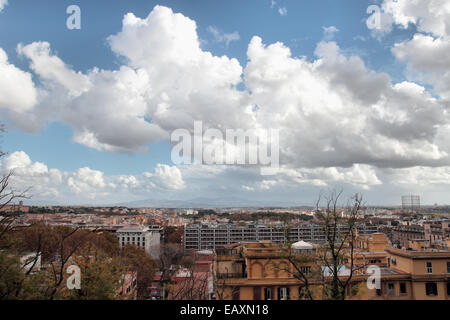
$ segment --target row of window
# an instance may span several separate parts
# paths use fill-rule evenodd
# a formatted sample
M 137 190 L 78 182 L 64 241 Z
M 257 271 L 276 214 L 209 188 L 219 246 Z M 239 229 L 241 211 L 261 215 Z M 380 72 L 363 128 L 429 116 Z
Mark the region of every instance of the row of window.
M 438 294 L 438 290 L 437 283 L 435 282 L 427 282 L 425 285 L 425 289 L 427 297 L 428 296 L 437 296 Z M 391 296 L 395 295 L 395 287 L 394 283 L 387 283 L 387 289 L 385 286 L 386 293 Z M 402 282 L 400 284 L 400 293 L 401 295 L 405 295 L 407 294 L 407 290 L 406 283 Z M 450 282 L 446 283 L 447 295 L 450 295 Z M 383 293 L 382 289 L 377 289 L 376 294 L 380 297 Z
M 432 262 L 426 262 L 426 267 L 427 273 L 433 273 L 433 269 Z M 447 273 L 450 273 L 450 262 L 447 262 Z
M 388 295 L 395 295 L 395 288 L 394 283 L 387 283 L 387 291 L 385 286 L 385 290 L 386 290 Z M 407 293 L 407 289 L 406 284 L 405 282 L 401 282 L 400 285 L 400 295 L 406 295 Z M 380 289 L 376 289 L 376 294 L 379 296 L 383 295 L 381 294 L 383 293 L 381 287 Z
M 290 288 L 288 287 L 281 287 L 277 288 L 277 300 L 289 300 L 291 299 L 290 292 Z M 263 295 L 263 300 L 274 300 L 275 298 L 274 293 L 274 288 L 269 287 L 265 287 L 263 291 L 264 297 Z M 261 287 L 254 287 L 254 300 L 261 300 Z M 233 291 L 233 300 L 239 300 L 239 288 L 236 288 L 238 289 Z M 300 293 L 300 288 L 299 291 Z
M 426 269 L 427 273 L 432 274 L 433 272 L 433 266 L 432 262 L 426 262 Z M 393 265 L 397 265 L 396 257 L 395 259 L 394 257 L 390 259 L 390 261 L 392 264 Z M 447 273 L 450 273 L 450 262 L 447 262 Z
M 138 242 L 139 241 L 141 240 L 141 237 L 126 237 L 126 241 L 128 242 L 133 241 L 133 242 L 136 241 L 136 238 Z M 125 241 L 125 237 L 122 237 L 121 240 L 124 241 Z M 146 238 L 144 237 L 142 237 L 142 239 L 144 242 Z
M 253 296 L 254 300 L 261 300 L 261 297 L 264 300 L 275 300 L 274 292 L 275 294 L 274 288 L 270 287 L 263 288 L 259 287 L 254 287 L 253 292 Z M 289 300 L 291 299 L 289 287 L 278 287 L 277 290 L 277 300 Z M 437 283 L 433 282 L 427 282 L 426 285 L 426 296 L 437 296 L 438 292 Z M 387 286 L 385 286 L 386 293 L 391 296 L 395 295 L 395 287 L 394 283 L 387 283 Z M 233 288 L 232 295 L 232 300 L 240 300 L 240 288 Z M 400 282 L 400 295 L 407 295 L 407 287 L 405 282 Z M 446 286 L 447 286 L 447 295 L 450 295 L 450 282 L 448 282 Z M 382 296 L 382 289 L 377 289 L 376 292 L 378 296 Z M 299 287 L 299 297 L 302 296 L 302 287 Z M 350 286 L 348 292 L 350 295 Z M 263 297 L 260 296 L 263 292 Z
M 437 296 L 438 294 L 438 290 L 437 283 L 433 282 L 429 282 L 431 283 L 426 283 L 426 295 L 429 296 Z M 446 287 L 447 291 L 447 295 L 449 295 L 450 297 L 450 282 L 447 282 Z
M 127 242 L 127 244 L 131 244 L 136 245 L 139 247 L 141 246 L 141 242 L 139 241 L 137 242 L 133 241 L 131 242 Z M 123 241 L 121 242 L 122 246 L 123 247 L 124 247 L 126 243 Z M 145 243 L 146 244 L 144 240 L 142 243 L 142 247 L 145 247 Z

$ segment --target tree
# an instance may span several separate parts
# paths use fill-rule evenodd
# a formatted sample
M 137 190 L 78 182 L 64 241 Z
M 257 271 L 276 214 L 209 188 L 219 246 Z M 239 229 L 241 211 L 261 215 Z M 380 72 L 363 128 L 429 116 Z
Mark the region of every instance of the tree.
M 292 243 L 290 237 L 290 227 L 284 227 L 286 243 L 280 244 L 280 259 L 270 262 L 273 269 L 289 274 L 300 282 L 299 298 L 311 300 L 318 298 L 322 299 L 341 300 L 345 299 L 346 290 L 350 287 L 353 275 L 363 267 L 354 265 L 354 250 L 357 232 L 356 223 L 361 210 L 362 198 L 358 193 L 348 201 L 346 206 L 340 206 L 339 202 L 343 191 L 337 192 L 333 190 L 325 196 L 321 194 L 316 204 L 315 222 L 321 226 L 323 241 L 311 252 L 296 252 L 292 248 Z M 344 267 L 348 273 L 343 274 Z
M 181 244 L 183 235 L 184 235 L 184 228 L 182 227 L 177 227 L 169 226 L 164 228 L 164 233 L 163 238 L 165 243 Z
M 314 300 L 317 292 L 317 288 L 321 286 L 323 281 L 321 266 L 317 264 L 315 253 L 296 253 L 292 248 L 292 242 L 287 240 L 287 243 L 280 245 L 280 259 L 272 262 L 271 263 L 272 268 L 277 271 L 285 273 L 300 281 L 299 300 Z
M 85 247 L 94 234 L 90 231 L 66 226 L 61 226 L 53 227 L 42 223 L 39 223 L 23 228 L 14 228 L 10 234 L 15 242 L 14 253 L 18 255 L 25 253 L 33 253 L 33 256 L 27 264 L 35 265 L 40 258 L 45 269 L 38 274 L 43 279 L 40 285 L 36 288 L 41 298 L 52 300 L 57 298 L 60 291 L 65 288 L 66 270 L 75 254 Z M 32 274 L 32 268 L 25 272 L 25 277 L 23 284 L 30 279 L 34 278 L 38 275 Z M 21 295 L 21 289 L 17 290 L 16 297 Z
M 160 250 L 160 254 L 158 262 L 158 266 L 161 273 L 160 281 L 159 286 L 163 289 L 164 293 L 163 299 L 167 297 L 171 286 L 174 282 L 174 278 L 178 269 L 174 266 L 180 265 L 183 259 L 184 255 L 184 250 L 182 246 L 178 244 L 167 244 L 161 245 Z
M 133 245 L 127 244 L 122 250 L 122 258 L 124 262 L 128 269 L 133 272 L 137 272 L 137 299 L 146 299 L 150 298 L 150 288 L 153 282 L 154 277 L 157 267 L 157 262 L 142 249 L 137 247 Z
M 324 289 L 324 298 L 335 300 L 344 300 L 346 291 L 350 284 L 354 274 L 360 267 L 355 267 L 354 262 L 355 239 L 357 234 L 356 223 L 362 207 L 362 198 L 358 193 L 348 201 L 346 207 L 343 208 L 338 205 L 343 192 L 333 190 L 329 194 L 319 198 L 316 205 L 316 217 L 323 230 L 325 241 L 319 248 L 319 260 L 331 275 L 326 277 Z M 344 266 L 348 266 L 348 274 L 342 275 L 341 271 L 343 270 Z M 321 208 L 322 198 L 325 205 Z M 331 281 L 327 279 L 331 277 Z
M 8 205 L 10 205 L 14 200 L 18 199 L 27 198 L 26 195 L 30 188 L 20 192 L 16 190 L 10 186 L 11 179 L 14 173 L 11 169 L 10 171 L 6 172 L 2 172 L 0 178 L 0 248 L 6 248 L 11 244 L 9 240 L 7 235 L 11 230 L 16 217 L 17 217 L 17 213 L 12 210 L 7 210 Z M 6 132 L 5 126 L 0 124 L 0 134 Z M 0 160 L 8 153 L 0 149 Z
M 117 257 L 110 257 L 104 253 L 96 250 L 95 255 L 91 255 L 92 252 L 88 251 L 82 252 L 72 260 L 80 269 L 82 277 L 82 284 L 80 290 L 70 290 L 62 289 L 57 298 L 60 299 L 89 300 L 108 300 L 123 299 L 132 296 L 123 296 L 119 295 L 127 271 L 121 260 Z

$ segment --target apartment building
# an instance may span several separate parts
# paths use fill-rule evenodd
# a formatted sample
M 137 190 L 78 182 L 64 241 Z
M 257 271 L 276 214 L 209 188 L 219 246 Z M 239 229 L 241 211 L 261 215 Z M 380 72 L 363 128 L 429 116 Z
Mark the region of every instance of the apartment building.
M 189 249 L 200 250 L 222 248 L 229 244 L 240 242 L 263 241 L 270 241 L 275 243 L 286 242 L 288 238 L 290 242 L 306 241 L 316 243 L 325 241 L 325 235 L 321 226 L 316 224 L 306 224 L 295 226 L 281 226 L 277 227 L 264 225 L 251 224 L 243 226 L 235 224 L 197 224 L 185 226 L 183 242 L 185 249 Z M 359 234 L 369 234 L 376 233 L 379 228 L 375 225 L 362 223 L 357 226 Z M 342 225 L 341 229 L 344 233 L 346 228 Z
M 430 246 L 442 246 L 447 247 L 449 243 L 450 237 L 450 220 L 445 220 L 443 221 L 429 221 L 424 223 L 424 238 L 429 242 Z
M 415 249 L 411 247 L 405 250 L 394 248 L 387 248 L 386 250 L 390 264 L 390 268 L 394 271 L 405 273 L 409 275 L 408 279 L 405 279 L 403 287 L 407 287 L 411 290 L 410 295 L 411 299 L 418 300 L 450 300 L 450 250 L 424 249 L 422 245 L 421 247 Z M 397 289 L 396 284 L 392 283 L 391 287 L 395 290 L 402 292 L 401 283 Z
M 160 231 L 161 231 L 159 226 L 128 226 L 117 230 L 116 234 L 119 239 L 120 246 L 123 247 L 128 244 L 132 244 L 144 249 L 146 252 L 154 258 L 157 259 L 159 258 L 160 241 L 161 236 Z
M 384 233 L 374 233 L 369 235 L 358 235 L 355 242 L 356 244 L 354 251 L 354 263 L 356 267 L 366 268 L 370 266 L 376 265 L 380 267 L 388 267 L 388 257 L 386 251 L 385 251 L 389 244 L 389 240 Z
M 421 240 L 425 239 L 425 234 L 424 227 L 417 225 L 411 225 L 409 226 L 398 226 L 393 228 L 391 234 L 391 241 L 393 245 L 401 247 L 407 247 L 409 242 L 415 240 Z
M 116 293 L 118 296 L 125 297 L 129 299 L 136 299 L 137 293 L 137 273 L 135 272 L 129 272 L 125 274 L 124 274 L 122 278 L 121 286 L 117 289 Z
M 301 268 L 303 272 L 310 275 L 308 287 L 314 299 L 321 299 L 323 284 L 320 273 L 324 270 L 312 252 L 302 254 L 301 263 L 294 266 L 286 256 L 286 249 L 281 248 L 273 243 L 261 241 L 257 242 L 236 244 L 220 249 L 216 249 L 216 255 L 214 267 L 214 274 L 216 282 L 216 298 L 223 300 L 286 300 L 309 299 L 305 292 L 305 283 L 299 279 L 297 269 Z M 416 250 L 411 247 L 407 250 L 388 247 L 384 251 L 388 261 L 388 267 L 379 267 L 379 284 L 371 289 L 367 284 L 368 278 L 373 274 L 368 274 L 364 269 L 354 273 L 351 282 L 346 291 L 346 299 L 353 300 L 450 300 L 450 251 L 438 250 L 426 250 L 421 247 Z M 381 236 L 375 235 L 372 239 L 375 250 L 379 250 L 384 241 Z M 345 272 L 339 275 L 344 280 L 349 274 Z

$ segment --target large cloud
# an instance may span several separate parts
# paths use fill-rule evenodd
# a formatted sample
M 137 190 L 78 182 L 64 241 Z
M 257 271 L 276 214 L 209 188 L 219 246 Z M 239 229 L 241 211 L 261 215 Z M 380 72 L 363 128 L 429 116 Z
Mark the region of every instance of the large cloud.
M 10 181 L 11 187 L 17 190 L 24 190 L 31 186 L 33 188 L 27 193 L 37 199 L 45 199 L 50 197 L 55 199 L 75 199 L 82 201 L 95 200 L 99 201 L 103 200 L 110 203 L 114 203 L 115 197 L 120 194 L 125 199 L 138 195 L 143 196 L 160 191 L 173 191 L 185 189 L 185 182 L 179 168 L 160 164 L 151 172 L 147 172 L 134 176 L 113 175 L 107 176 L 101 171 L 85 167 L 71 172 L 69 171 L 63 172 L 54 168 L 49 169 L 45 164 L 38 162 L 33 162 L 25 152 L 17 151 L 5 157 L 0 163 L 0 173 L 14 172 Z
M 8 3 L 8 0 L 0 0 L 0 13 Z
M 336 184 L 344 184 L 356 188 L 369 189 L 382 183 L 378 178 L 374 167 L 363 165 L 356 165 L 350 168 L 281 169 L 275 176 L 265 177 L 260 175 L 258 169 L 229 166 L 209 166 L 203 165 L 181 166 L 171 166 L 158 164 L 153 172 L 146 172 L 135 175 L 106 175 L 101 171 L 86 167 L 71 171 L 62 171 L 53 168 L 49 169 L 45 164 L 38 162 L 33 162 L 25 152 L 19 150 L 4 158 L 0 163 L 0 173 L 14 172 L 11 182 L 12 187 L 19 190 L 32 186 L 32 190 L 28 193 L 36 200 L 50 198 L 63 201 L 67 198 L 82 204 L 91 201 L 104 204 L 117 202 L 121 199 L 127 200 L 142 197 L 153 198 L 155 194 L 171 195 L 176 198 L 182 198 L 187 193 L 192 197 L 212 195 L 222 192 L 240 193 L 242 189 L 249 191 L 258 191 L 280 193 L 287 188 L 295 189 L 302 185 L 312 185 L 318 187 L 332 186 Z
M 248 46 L 248 64 L 244 67 L 234 58 L 216 56 L 201 49 L 194 21 L 163 6 L 156 6 L 146 18 L 139 18 L 130 12 L 124 16 L 122 30 L 108 39 L 111 48 L 123 63 L 117 70 L 100 70 L 96 68 L 83 73 L 75 70 L 52 52 L 50 44 L 45 42 L 18 45 L 17 52 L 30 61 L 30 67 L 39 80 L 39 95 L 36 94 L 30 75 L 9 64 L 0 51 L 0 65 L 18 75 L 35 93 L 26 95 L 28 103 L 17 101 L 27 113 L 19 116 L 18 112 L 7 114 L 18 126 L 28 130 L 38 128 L 48 121 L 62 121 L 74 127 L 74 141 L 92 148 L 114 152 L 146 152 L 150 143 L 167 139 L 173 129 L 184 128 L 192 130 L 194 120 L 202 120 L 205 128 L 256 129 L 276 128 L 280 130 L 281 172 L 273 178 L 255 178 L 253 169 L 237 168 L 213 169 L 213 176 L 226 180 L 232 177 L 240 189 L 253 190 L 260 188 L 267 190 L 286 184 L 310 184 L 321 186 L 337 183 L 345 183 L 365 189 L 381 184 L 380 169 L 415 167 L 446 167 L 450 165 L 450 146 L 445 138 L 449 130 L 445 81 L 435 83 L 442 97 L 434 96 L 423 86 L 411 81 L 394 83 L 388 74 L 371 71 L 360 57 L 345 55 L 336 42 L 326 41 L 318 42 L 314 59 L 293 57 L 288 47 L 281 43 L 265 44 L 260 37 L 254 36 Z M 431 17 L 411 18 L 421 6 L 411 7 L 401 0 L 396 4 L 386 0 L 384 8 L 396 24 L 415 23 L 421 31 L 430 32 L 433 37 L 421 34 L 409 42 L 399 43 L 393 51 L 397 58 L 417 68 L 442 74 L 448 71 L 445 51 L 447 47 L 447 21 L 431 9 L 437 2 L 427 1 Z M 52 174 L 76 193 L 91 192 L 85 190 L 184 190 L 188 183 L 184 176 L 193 173 L 210 172 L 202 165 L 201 170 L 160 165 L 151 173 L 134 176 L 103 177 L 102 173 L 87 168 L 71 173 Z M 412 57 L 413 51 L 427 52 L 424 48 L 434 48 L 432 54 L 444 57 L 440 62 L 433 62 L 425 56 Z
M 270 126 L 281 129 L 280 137 L 284 160 L 289 164 L 294 164 L 298 167 L 333 166 L 348 167 L 359 163 L 376 165 L 382 167 L 399 167 L 420 164 L 434 165 L 442 162 L 449 163 L 448 154 L 435 142 L 438 129 L 447 121 L 443 106 L 422 87 L 410 82 L 392 84 L 390 77 L 367 69 L 361 59 L 357 56 L 345 57 L 335 42 L 320 42 L 316 50 L 317 60 L 312 62 L 292 57 L 289 49 L 279 42 L 266 47 L 260 38 L 254 37 L 249 46 L 248 55 L 250 60 L 245 71 L 246 86 L 252 91 L 252 101 L 259 106 L 257 121 L 262 122 L 264 127 Z
M 407 74 L 410 79 L 432 85 L 437 93 L 444 99 L 450 100 L 450 61 L 448 52 L 450 48 L 450 2 L 446 0 L 384 0 L 382 7 L 385 14 L 389 14 L 392 18 L 392 22 L 402 28 L 415 27 L 416 31 L 412 39 L 406 40 L 395 44 L 392 52 L 397 59 L 407 65 Z
M 4 50 L 0 48 L 0 110 L 6 111 L 23 115 L 24 112 L 29 111 L 33 108 L 37 101 L 37 94 L 36 89 L 32 80 L 32 75 L 21 70 L 9 63 L 7 54 Z
M 446 0 L 384 0 L 382 4 L 383 11 L 391 15 L 392 15 L 394 23 L 406 28 L 411 24 L 416 25 L 418 32 L 430 33 L 438 37 L 450 35 L 450 3 Z

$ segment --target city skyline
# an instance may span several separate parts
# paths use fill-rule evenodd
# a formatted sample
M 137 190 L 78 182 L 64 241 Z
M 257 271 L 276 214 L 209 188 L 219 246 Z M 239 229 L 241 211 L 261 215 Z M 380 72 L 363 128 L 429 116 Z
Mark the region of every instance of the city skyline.
M 448 50 L 450 46 L 450 6 L 443 0 L 427 0 L 420 4 L 404 1 L 349 1 L 346 5 L 327 0 L 300 3 L 293 1 L 131 1 L 119 3 L 108 1 L 79 1 L 81 30 L 67 28 L 69 2 L 0 0 L 0 30 L 9 30 L 0 37 L 0 73 L 4 75 L 0 80 L 0 119 L 9 131 L 2 134 L 0 145 L 8 154 L 0 162 L 0 172 L 15 171 L 10 185 L 20 190 L 32 186 L 32 202 L 67 205 L 111 205 L 145 200 L 244 199 L 251 203 L 261 202 L 294 205 L 313 205 L 322 190 L 343 188 L 347 197 L 356 192 L 362 193 L 367 205 L 401 205 L 401 195 L 420 194 L 422 205 L 449 204 L 447 197 L 450 187 L 450 146 L 447 138 L 450 121 L 447 109 L 450 103 Z M 193 131 L 195 121 L 201 121 L 206 129 L 279 129 L 279 169 L 275 175 L 261 175 L 258 166 L 174 164 L 171 158 L 171 134 L 178 129 Z M 443 10 L 434 10 L 437 3 Z

